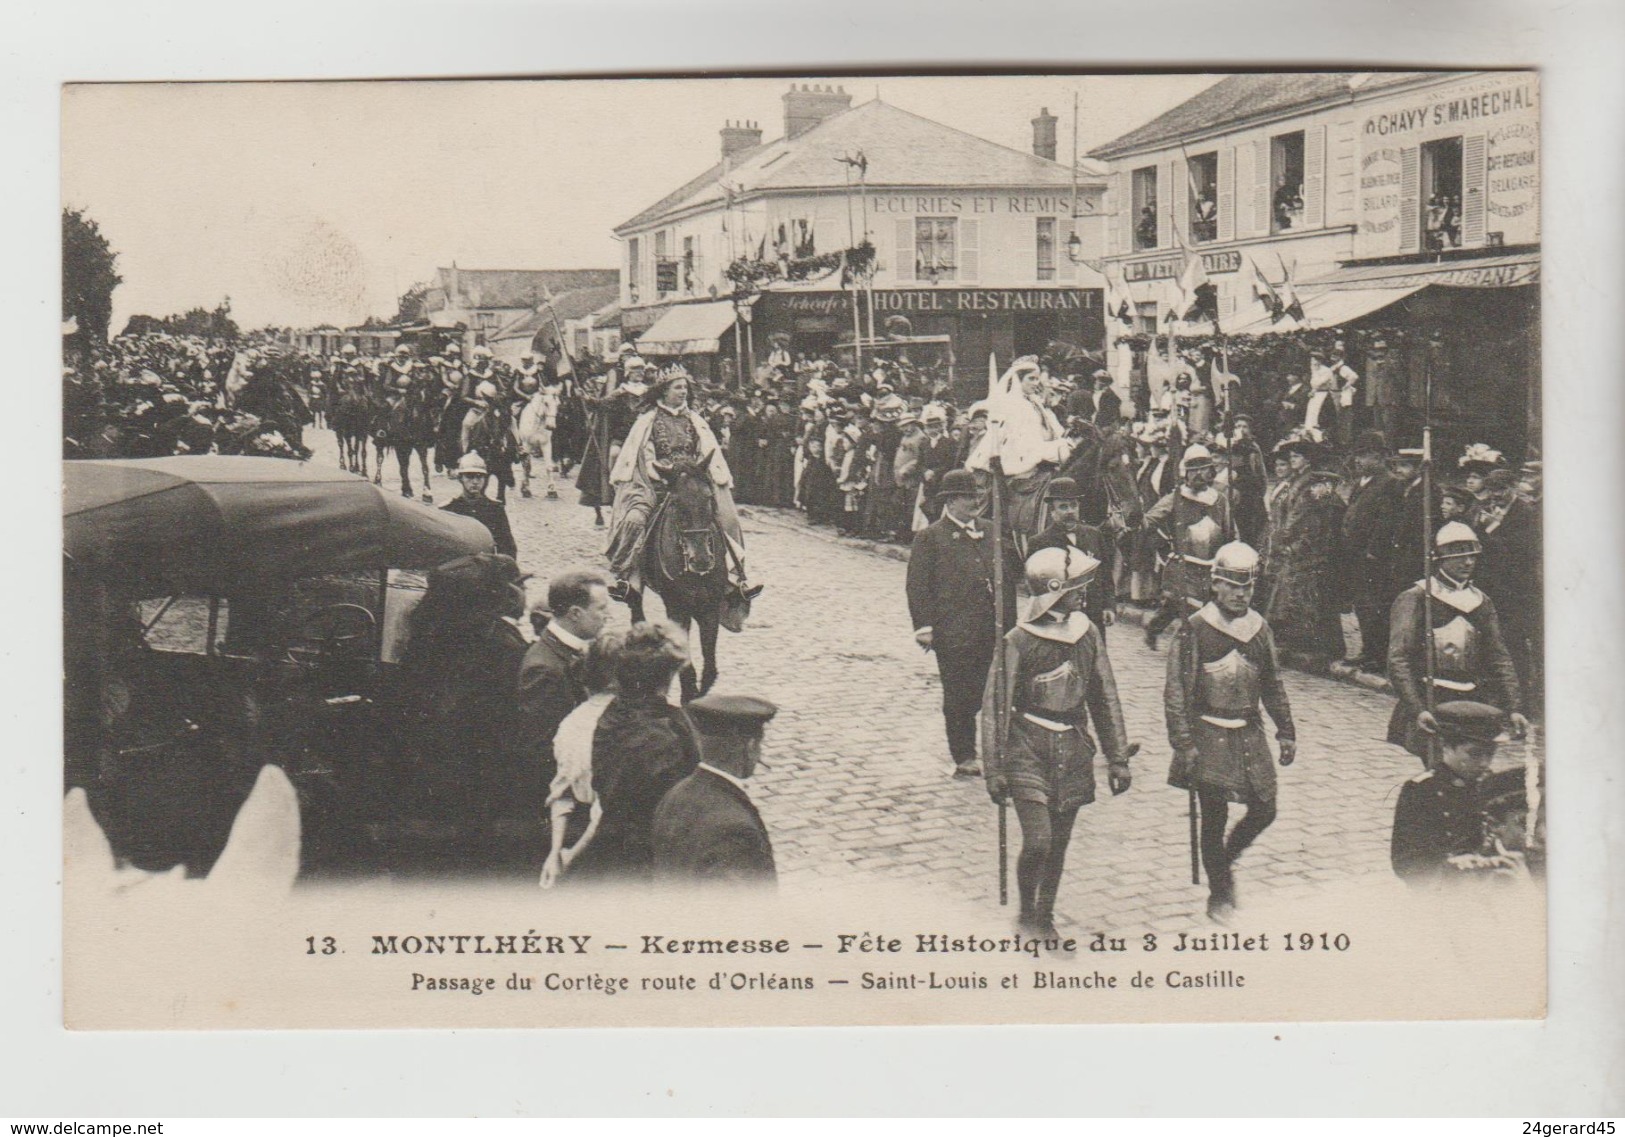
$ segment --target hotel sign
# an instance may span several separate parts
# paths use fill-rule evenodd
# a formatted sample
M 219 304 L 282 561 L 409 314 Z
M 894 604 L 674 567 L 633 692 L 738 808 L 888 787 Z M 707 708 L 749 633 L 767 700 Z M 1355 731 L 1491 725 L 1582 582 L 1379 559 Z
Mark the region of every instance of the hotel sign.
M 1127 263 L 1124 267 L 1125 281 L 1132 282 L 1178 278 L 1184 271 L 1186 260 L 1183 256 L 1158 260 Z M 1241 264 L 1240 251 L 1230 250 L 1202 254 L 1202 267 L 1207 274 L 1233 273 L 1239 271 Z
M 1024 289 L 943 288 L 939 289 L 876 289 L 873 294 L 875 312 L 891 313 L 1030 312 L 1074 312 L 1099 311 L 1102 305 L 1099 291 L 1091 289 Z M 763 297 L 785 312 L 802 315 L 827 315 L 850 310 L 853 293 L 839 292 L 766 293 Z

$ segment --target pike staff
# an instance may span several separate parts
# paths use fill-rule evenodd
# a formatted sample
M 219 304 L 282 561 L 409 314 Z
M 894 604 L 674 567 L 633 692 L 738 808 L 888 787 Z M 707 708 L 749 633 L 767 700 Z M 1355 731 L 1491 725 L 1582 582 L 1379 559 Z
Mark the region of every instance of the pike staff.
M 1003 428 L 1002 411 L 996 421 L 994 414 L 998 401 L 990 400 L 988 430 L 992 437 L 989 462 L 993 556 L 992 572 L 995 632 L 994 658 L 995 662 L 994 737 L 998 755 L 1002 758 L 1009 715 L 1006 654 L 1004 641 L 1007 630 L 1004 618 L 1004 566 L 1005 543 L 1003 496 L 1003 474 L 999 435 Z M 1008 906 L 1008 804 L 1001 800 L 998 804 L 998 877 L 1000 906 Z M 990 352 L 989 369 L 989 388 L 991 392 L 998 381 L 996 357 Z
M 1434 513 L 1432 392 L 1433 382 L 1433 358 L 1430 352 L 1424 372 L 1424 414 L 1422 444 L 1422 541 L 1424 573 L 1422 595 L 1425 650 L 1425 707 L 1430 716 L 1436 709 L 1435 679 L 1437 666 L 1437 651 L 1434 624 L 1433 580 L 1436 567 L 1434 541 Z M 1437 734 L 1427 732 L 1427 764 L 1430 769 L 1438 763 L 1440 756 Z

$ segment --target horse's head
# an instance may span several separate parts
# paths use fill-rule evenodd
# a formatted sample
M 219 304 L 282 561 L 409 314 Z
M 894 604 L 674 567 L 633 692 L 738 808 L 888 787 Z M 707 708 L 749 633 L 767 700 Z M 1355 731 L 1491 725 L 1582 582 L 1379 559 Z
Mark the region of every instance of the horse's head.
M 670 496 L 667 506 L 669 521 L 680 543 L 684 574 L 709 577 L 720 567 L 720 536 L 716 519 L 716 508 L 713 490 L 703 470 L 697 467 L 682 465 L 674 469 L 670 476 Z

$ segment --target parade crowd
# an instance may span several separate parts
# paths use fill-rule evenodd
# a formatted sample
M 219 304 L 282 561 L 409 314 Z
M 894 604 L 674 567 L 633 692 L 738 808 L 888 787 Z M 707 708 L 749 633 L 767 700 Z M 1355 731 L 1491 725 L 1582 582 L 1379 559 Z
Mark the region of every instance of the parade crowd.
M 1106 640 L 1127 606 L 1143 608 L 1143 650 L 1169 634 L 1166 698 L 1172 783 L 1192 793 L 1213 918 L 1226 921 L 1236 902 L 1233 864 L 1275 818 L 1276 768 L 1295 761 L 1296 733 L 1279 666 L 1344 664 L 1386 675 L 1397 697 L 1388 735 L 1427 765 L 1401 798 L 1393 863 L 1402 876 L 1508 867 L 1483 853 L 1483 832 L 1449 834 L 1462 789 L 1480 782 L 1503 732 L 1523 734 L 1541 683 L 1539 461 L 1514 466 L 1482 442 L 1437 463 L 1428 499 L 1421 455 L 1356 422 L 1346 395 L 1360 378 L 1340 356 L 1312 356 L 1305 374 L 1251 386 L 1191 359 L 1160 395 L 1137 385 L 1124 400 L 1104 368 L 1079 368 L 1079 354 L 1017 359 L 980 400 L 957 402 L 946 379 L 884 358 L 860 374 L 827 359 L 791 358 L 781 342 L 745 391 L 703 385 L 681 366 L 651 367 L 628 346 L 597 375 L 524 356 L 515 368 L 452 342 L 371 359 L 346 346 L 335 358 L 156 334 L 124 338 L 71 360 L 66 376 L 68 455 L 265 454 L 304 458 L 303 427 L 330 426 L 349 468 L 378 480 L 386 453 L 397 455 L 404 495 L 416 455 L 428 499 L 430 459 L 463 490 L 446 508 L 483 522 L 497 550 L 439 567 L 414 611 L 402 671 L 404 737 L 423 754 L 431 810 L 479 834 L 505 823 L 548 845 L 541 877 L 771 881 L 772 844 L 746 789 L 774 706 L 754 697 L 709 695 L 710 670 L 680 707 L 667 696 L 690 656 L 687 632 L 640 615 L 652 531 L 687 479 L 700 487 L 719 545 L 694 545 L 692 524 L 671 549 L 711 566 L 744 609 L 763 587 L 749 585 L 736 504 L 802 510 L 813 525 L 911 546 L 906 597 L 917 642 L 938 664 L 948 752 L 958 776 L 985 778 L 990 797 L 1015 809 L 1023 840 L 1016 870 L 1023 928 L 1048 935 L 1075 816 L 1095 797 L 1094 751 L 1104 752 L 1113 795 L 1131 788 L 1131 757 Z M 583 506 L 609 510 L 608 576 L 581 570 L 555 576 L 526 636 L 525 580 L 503 503 L 511 487 L 528 497 L 534 473 L 552 498 L 572 473 Z M 629 633 L 605 633 L 611 600 L 637 604 Z M 1274 724 L 1278 758 L 1262 732 L 1265 715 Z

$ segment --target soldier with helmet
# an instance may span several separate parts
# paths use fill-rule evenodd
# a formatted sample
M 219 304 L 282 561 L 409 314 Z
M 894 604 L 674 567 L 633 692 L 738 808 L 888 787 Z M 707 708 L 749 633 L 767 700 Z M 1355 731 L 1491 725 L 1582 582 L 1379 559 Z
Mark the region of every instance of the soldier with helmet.
M 1001 646 L 1002 657 L 991 666 L 981 711 L 987 790 L 996 803 L 1012 802 L 1023 834 L 1017 869 L 1021 929 L 1041 935 L 1054 935 L 1053 912 L 1068 845 L 1079 808 L 1095 800 L 1094 741 L 1088 732 L 1091 722 L 1107 759 L 1109 786 L 1114 797 L 1131 787 L 1129 760 L 1136 749 L 1129 745 L 1110 661 L 1099 630 L 1083 611 L 1086 593 L 1101 562 L 1075 547 L 1036 550 L 1025 562 L 1025 578 L 1030 597 L 1024 619 L 1006 633 Z
M 1235 907 L 1234 862 L 1276 818 L 1277 775 L 1262 724 L 1261 706 L 1274 723 L 1281 767 L 1291 765 L 1296 755 L 1296 735 L 1290 704 L 1281 678 L 1273 634 L 1267 621 L 1250 606 L 1259 573 L 1259 554 L 1245 543 L 1231 542 L 1216 550 L 1211 573 L 1212 599 L 1180 623 L 1166 663 L 1165 714 L 1173 758 L 1168 780 L 1173 786 L 1194 791 L 1200 806 L 1202 862 L 1209 882 L 1208 916 L 1224 923 Z M 1230 803 L 1245 805 L 1246 813 L 1227 836 L 1228 814 Z
M 1146 647 L 1156 651 L 1158 638 L 1169 625 L 1193 609 L 1201 606 L 1209 599 L 1209 575 L 1213 554 L 1232 532 L 1228 503 L 1215 486 L 1217 468 L 1213 453 L 1205 446 L 1197 443 L 1185 449 L 1180 462 L 1181 486 L 1158 501 L 1144 516 L 1144 527 L 1159 534 L 1172 551 L 1162 573 L 1162 605 L 1145 629 Z
M 1508 716 L 1515 736 L 1522 738 L 1528 728 L 1518 676 L 1504 641 L 1494 601 L 1472 583 L 1482 548 L 1475 532 L 1464 523 L 1450 522 L 1441 527 L 1434 538 L 1433 578 L 1419 581 L 1400 594 L 1391 608 L 1388 674 L 1398 699 L 1386 737 L 1430 764 L 1430 744 L 1419 718 L 1429 704 L 1428 685 L 1432 687 L 1433 702 L 1465 700 L 1489 704 Z M 1432 669 L 1429 673 L 1429 618 L 1431 613 Z

